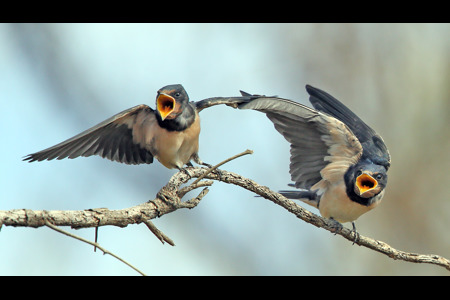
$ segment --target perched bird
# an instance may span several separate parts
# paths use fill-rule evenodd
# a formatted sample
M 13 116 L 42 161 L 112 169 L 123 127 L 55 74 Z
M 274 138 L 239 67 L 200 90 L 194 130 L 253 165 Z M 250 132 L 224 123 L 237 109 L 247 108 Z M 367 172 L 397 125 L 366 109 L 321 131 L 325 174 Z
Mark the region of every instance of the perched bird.
M 288 198 L 301 200 L 319 209 L 320 214 L 324 217 L 333 219 L 341 223 L 352 222 L 353 228 L 356 234 L 354 221 L 363 214 L 376 207 L 380 202 L 384 194 L 387 181 L 387 172 L 390 166 L 390 156 L 387 148 L 382 138 L 341 102 L 325 92 L 307 84 L 306 89 L 310 96 L 310 101 L 314 109 L 290 100 L 274 97 L 261 97 L 239 105 L 239 109 L 251 109 L 264 112 L 273 123 L 277 131 L 281 133 L 290 144 L 290 169 L 291 179 L 296 183 L 291 185 L 300 190 L 279 191 Z M 241 91 L 242 96 L 251 95 Z
M 253 96 L 235 97 L 214 97 L 195 102 L 189 102 L 189 96 L 181 84 L 164 86 L 157 93 L 155 110 L 148 106 L 141 104 L 121 112 L 69 139 L 49 148 L 26 156 L 24 160 L 29 162 L 47 160 L 96 155 L 115 161 L 128 164 L 151 164 L 155 157 L 161 164 L 170 169 L 174 168 L 181 169 L 186 165 L 192 166 L 191 160 L 201 165 L 211 166 L 200 160 L 198 153 L 199 149 L 200 119 L 198 114 L 201 110 L 214 105 L 223 104 L 233 106 L 249 100 Z

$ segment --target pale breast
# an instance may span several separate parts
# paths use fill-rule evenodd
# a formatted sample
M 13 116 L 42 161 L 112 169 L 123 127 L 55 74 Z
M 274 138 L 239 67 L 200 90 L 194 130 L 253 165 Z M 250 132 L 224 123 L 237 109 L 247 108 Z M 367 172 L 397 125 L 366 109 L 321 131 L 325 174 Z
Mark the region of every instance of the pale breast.
M 152 129 L 151 139 L 149 142 L 150 146 L 150 150 L 155 157 L 167 168 L 182 168 L 185 164 L 191 160 L 192 156 L 198 152 L 199 144 L 200 122 L 197 112 L 196 117 L 194 122 L 189 128 L 183 131 L 169 131 L 158 126 L 153 126 Z
M 369 206 L 362 205 L 349 199 L 346 193 L 344 184 L 335 184 L 330 186 L 322 196 L 320 200 L 319 206 L 319 210 L 322 216 L 328 218 L 332 218 L 342 223 L 355 221 L 357 219 L 363 214 L 369 211 L 374 208 L 378 205 L 379 201 L 376 202 Z

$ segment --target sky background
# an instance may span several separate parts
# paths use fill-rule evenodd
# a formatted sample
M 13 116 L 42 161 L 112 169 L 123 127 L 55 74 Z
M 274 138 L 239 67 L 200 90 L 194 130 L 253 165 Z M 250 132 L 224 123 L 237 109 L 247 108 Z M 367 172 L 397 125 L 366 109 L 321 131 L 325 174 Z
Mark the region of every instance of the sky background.
M 450 24 L 0 24 L 0 127 L 3 145 L 0 149 L 0 209 L 75 210 L 104 207 L 111 209 L 123 209 L 151 200 L 175 172 L 158 164 L 131 166 L 95 157 L 28 163 L 22 161 L 23 156 L 59 143 L 123 110 L 139 104 L 147 104 L 154 108 L 156 91 L 165 85 L 181 83 L 193 101 L 216 96 L 237 96 L 240 89 L 254 94 L 276 95 L 310 105 L 304 86 L 309 84 L 326 91 L 345 103 L 384 138 L 392 157 L 388 186 L 382 205 L 356 220 L 357 229 L 363 235 L 386 242 L 399 250 L 450 257 L 450 202 L 448 195 L 450 160 Z M 99 243 L 149 275 L 448 275 L 448 271 L 437 266 L 396 261 L 304 222 L 270 202 L 236 186 L 215 182 L 207 195 L 195 209 L 177 211 L 154 220 L 154 224 L 174 241 L 176 246 L 162 245 L 144 225 L 131 225 L 125 228 L 103 227 L 99 228 Z M 289 145 L 263 114 L 255 111 L 240 111 L 224 106 L 216 106 L 201 112 L 200 158 L 212 165 L 249 148 L 255 153 L 234 160 L 221 168 L 240 174 L 274 190 L 286 189 L 289 182 Z M 0 275 L 139 275 L 135 271 L 110 256 L 93 251 L 92 247 L 47 228 L 17 228 L 4 226 L 0 233 Z M 94 229 L 74 230 L 63 228 L 87 239 L 94 240 Z M 318 210 L 301 204 L 313 212 Z

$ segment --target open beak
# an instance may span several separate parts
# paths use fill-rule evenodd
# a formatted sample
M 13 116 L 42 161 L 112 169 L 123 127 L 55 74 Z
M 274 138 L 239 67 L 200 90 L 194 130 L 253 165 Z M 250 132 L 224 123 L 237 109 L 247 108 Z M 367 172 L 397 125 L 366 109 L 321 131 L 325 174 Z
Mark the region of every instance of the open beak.
M 167 116 L 170 115 L 175 108 L 176 102 L 174 98 L 173 97 L 163 93 L 160 93 L 157 99 L 157 109 L 160 114 L 163 121 L 164 121 Z
M 373 194 L 370 192 L 372 191 L 378 186 L 378 182 L 370 175 L 366 173 L 364 173 L 357 177 L 356 181 L 356 185 L 357 189 L 355 189 L 359 194 L 362 197 Z

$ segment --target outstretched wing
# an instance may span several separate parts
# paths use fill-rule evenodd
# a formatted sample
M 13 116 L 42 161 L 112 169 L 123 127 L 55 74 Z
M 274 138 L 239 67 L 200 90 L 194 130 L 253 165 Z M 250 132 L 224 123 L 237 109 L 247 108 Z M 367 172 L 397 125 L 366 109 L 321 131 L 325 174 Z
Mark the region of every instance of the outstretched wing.
M 243 94 L 242 96 L 238 97 L 214 97 L 205 99 L 195 102 L 194 103 L 195 106 L 198 112 L 199 112 L 204 109 L 213 106 L 222 104 L 236 108 L 237 106 L 241 104 L 246 103 L 258 97 L 257 95 Z
M 274 124 L 276 130 L 280 132 L 291 145 L 290 172 L 291 178 L 295 183 L 295 187 L 304 189 L 317 190 L 324 188 L 329 184 L 342 180 L 344 174 L 350 166 L 356 163 L 362 154 L 362 147 L 358 140 L 344 123 L 330 116 L 293 101 L 275 97 L 261 97 L 239 106 L 240 109 L 251 109 L 264 112 Z
M 97 155 L 115 161 L 128 164 L 149 164 L 153 162 L 153 156 L 150 150 L 151 130 L 148 130 L 156 121 L 155 115 L 153 109 L 146 105 L 138 105 L 119 113 L 83 132 L 69 139 L 49 148 L 26 156 L 24 160 L 29 162 L 47 160 L 69 158 L 75 158 L 81 156 L 86 156 Z
M 363 159 L 368 158 L 376 163 L 385 166 L 387 170 L 390 165 L 390 155 L 386 146 L 382 138 L 370 127 L 348 108 L 338 100 L 329 94 L 321 90 L 306 84 L 306 89 L 310 96 L 310 101 L 314 108 L 317 110 L 325 113 L 336 118 L 346 124 L 360 142 L 363 148 Z

